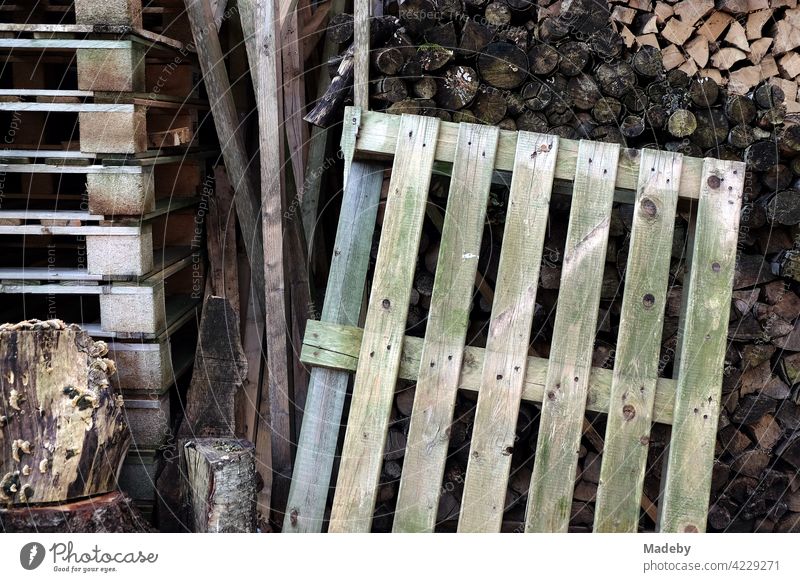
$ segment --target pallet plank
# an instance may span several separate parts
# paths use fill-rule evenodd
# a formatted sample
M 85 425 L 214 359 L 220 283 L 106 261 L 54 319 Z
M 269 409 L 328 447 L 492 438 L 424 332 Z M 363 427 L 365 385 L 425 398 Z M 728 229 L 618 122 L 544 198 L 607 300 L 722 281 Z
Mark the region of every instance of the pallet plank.
M 366 111 L 362 111 L 359 129 L 355 146 L 357 157 L 369 157 L 375 159 L 384 159 L 394 155 L 399 122 L 397 116 Z M 635 191 L 638 184 L 639 160 L 639 149 L 623 149 L 620 153 L 618 170 L 616 176 L 616 188 L 623 190 Z M 577 140 L 561 139 L 559 147 L 559 157 L 557 161 L 555 175 L 557 180 L 572 181 L 575 175 L 579 144 Z M 696 158 L 686 158 L 684 162 L 679 191 L 680 198 L 698 199 L 703 160 Z M 517 131 L 501 130 L 495 169 L 507 171 L 512 170 L 516 148 Z M 442 122 L 435 161 L 453 163 L 458 123 Z
M 428 363 L 418 378 L 395 514 L 394 532 L 432 532 L 435 526 L 441 483 L 449 444 L 448 429 L 452 421 L 469 319 L 469 312 L 484 226 L 493 166 L 499 132 L 498 128 L 465 123 L 460 125 L 453 172 L 459 178 L 451 180 L 446 214 L 441 239 L 436 273 L 421 360 Z
M 722 374 L 737 247 L 738 230 L 745 169 L 742 163 L 707 158 L 704 164 L 688 288 L 686 314 L 679 343 L 683 347 L 678 372 L 673 435 L 670 443 L 659 518 L 659 530 L 666 532 L 704 532 L 710 493 L 712 467 L 721 396 Z
M 316 367 L 311 372 L 302 428 L 300 433 L 283 532 L 321 532 L 344 405 L 350 375 L 347 371 Z M 325 322 L 356 325 L 359 320 L 372 241 L 384 172 L 383 165 L 365 162 L 357 162 L 352 165 L 342 204 L 321 318 Z
M 644 479 L 655 397 L 675 218 L 682 161 L 681 154 L 644 149 L 641 154 L 639 181 L 626 274 L 625 294 L 623 298 L 611 393 L 611 404 L 608 412 L 604 451 L 595 513 L 594 532 L 636 532 L 638 528 L 640 503 Z
M 300 360 L 308 365 L 329 367 L 334 369 L 354 372 L 357 368 L 363 331 L 357 327 L 337 325 L 309 320 Z M 596 412 L 608 412 L 612 379 L 612 370 L 593 366 L 591 373 L 587 401 L 587 409 Z M 542 402 L 548 366 L 548 359 L 529 355 L 521 399 L 530 402 Z M 485 349 L 469 346 L 465 350 L 465 356 L 460 375 L 459 389 L 479 393 Z M 675 391 L 677 382 L 670 378 L 659 378 L 657 382 L 653 421 L 664 424 L 672 424 Z M 399 373 L 401 380 L 417 381 L 420 366 L 423 339 L 406 335 Z
M 439 124 L 439 119 L 405 115 L 401 119 L 400 130 L 385 215 L 366 321 L 359 368 L 357 372 L 329 529 L 333 531 L 369 531 L 371 523 L 392 402 L 402 350 L 403 337 L 428 191 Z
M 541 259 L 558 148 L 558 137 L 519 132 L 504 234 L 481 381 L 458 528 L 458 532 L 500 532 L 516 427 L 524 381 Z
M 590 371 L 610 222 L 610 218 L 620 149 L 617 144 L 581 141 L 577 158 L 573 195 L 551 351 L 534 466 L 526 516 L 526 532 L 565 532 L 568 526 Z

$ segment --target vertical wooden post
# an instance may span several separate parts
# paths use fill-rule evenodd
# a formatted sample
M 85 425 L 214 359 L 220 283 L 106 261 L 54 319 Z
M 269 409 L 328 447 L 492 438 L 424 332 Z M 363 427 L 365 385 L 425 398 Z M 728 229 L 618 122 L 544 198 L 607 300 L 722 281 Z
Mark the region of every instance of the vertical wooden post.
M 370 22 L 372 7 L 372 0 L 354 0 L 354 87 L 354 105 L 366 111 L 369 107 L 369 62 L 370 40 Z

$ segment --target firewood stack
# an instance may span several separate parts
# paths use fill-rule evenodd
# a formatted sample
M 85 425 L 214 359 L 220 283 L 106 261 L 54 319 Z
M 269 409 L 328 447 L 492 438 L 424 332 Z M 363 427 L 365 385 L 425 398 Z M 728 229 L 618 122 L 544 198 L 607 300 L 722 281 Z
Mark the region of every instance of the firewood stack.
M 625 0 L 621 2 L 490 0 L 408 0 L 399 6 L 390 3 L 371 31 L 388 40 L 371 46 L 371 107 L 376 110 L 437 116 L 448 121 L 494 124 L 504 128 L 552 133 L 568 138 L 618 142 L 629 147 L 665 148 L 692 156 L 744 160 L 748 167 L 725 374 L 724 394 L 708 528 L 712 531 L 800 531 L 800 251 L 795 249 L 800 231 L 800 135 L 794 46 L 799 45 L 796 1 L 756 0 L 732 2 Z M 593 365 L 612 369 L 632 218 L 632 206 L 620 203 L 614 209 Z M 555 192 L 538 289 L 531 355 L 548 357 L 560 279 L 569 200 Z M 493 184 L 468 337 L 470 345 L 485 346 L 508 192 L 507 184 Z M 407 326 L 409 335 L 424 336 L 448 187 L 447 178 L 434 176 Z M 475 395 L 459 392 L 439 512 L 440 530 L 455 529 L 474 416 Z M 398 385 L 374 525 L 376 531 L 390 530 L 414 391 L 413 384 Z M 589 413 L 585 424 L 572 511 L 571 530 L 591 530 L 605 429 L 604 415 Z M 505 531 L 521 531 L 537 436 L 538 406 L 522 403 L 507 499 Z M 686 261 L 687 228 L 692 209 L 680 206 L 675 232 L 671 286 L 664 327 L 661 374 L 672 377 Z M 655 525 L 663 458 L 670 428 L 657 424 L 651 439 L 640 528 L 651 531 Z M 352 21 L 345 15 L 338 20 L 337 37 L 346 47 L 351 42 Z M 341 83 L 325 106 L 329 115 L 333 101 L 345 102 Z

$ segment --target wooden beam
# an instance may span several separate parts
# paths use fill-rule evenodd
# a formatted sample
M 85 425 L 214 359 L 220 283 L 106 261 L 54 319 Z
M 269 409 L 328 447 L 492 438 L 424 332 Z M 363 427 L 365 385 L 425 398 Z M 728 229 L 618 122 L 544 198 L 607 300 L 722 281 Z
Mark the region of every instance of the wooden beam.
M 309 320 L 301 358 L 306 364 L 351 372 L 357 369 L 364 330 L 353 326 L 338 325 Z M 596 367 L 591 370 L 587 401 L 587 410 L 605 413 L 609 410 L 612 379 L 612 370 Z M 541 402 L 544 398 L 544 387 L 548 364 L 548 359 L 530 356 L 527 360 L 526 372 L 522 392 L 522 399 L 528 402 Z M 481 372 L 486 349 L 467 346 L 458 389 L 478 393 L 481 388 Z M 660 378 L 657 382 L 653 418 L 654 423 L 672 424 L 675 393 L 677 381 L 669 378 Z M 407 335 L 404 339 L 399 374 L 399 378 L 413 382 L 418 380 L 423 339 Z
M 211 10 L 207 0 L 186 0 L 186 11 L 192 31 L 217 133 L 221 145 L 225 165 L 236 194 L 234 202 L 251 268 L 254 286 L 262 298 L 264 293 L 264 274 L 262 266 L 264 253 L 261 233 L 258 227 L 259 210 L 258 205 L 259 197 L 248 169 L 248 161 L 243 139 L 237 129 L 240 124 L 233 101 L 222 50 Z
M 400 117 L 396 115 L 364 111 L 360 115 L 360 124 L 355 143 L 355 159 L 390 159 L 395 153 Z M 633 191 L 637 189 L 640 155 L 640 151 L 636 149 L 621 149 L 615 185 L 617 189 Z M 561 139 L 555 173 L 556 180 L 574 181 L 580 141 L 576 140 Z M 684 161 L 679 191 L 679 197 L 694 199 L 699 198 L 703 159 L 686 157 Z M 458 128 L 458 123 L 442 122 L 435 154 L 436 161 L 452 163 L 454 159 Z M 501 130 L 495 166 L 497 170 L 512 171 L 518 132 L 514 131 Z M 345 114 L 345 119 L 352 119 L 353 108 L 348 108 Z

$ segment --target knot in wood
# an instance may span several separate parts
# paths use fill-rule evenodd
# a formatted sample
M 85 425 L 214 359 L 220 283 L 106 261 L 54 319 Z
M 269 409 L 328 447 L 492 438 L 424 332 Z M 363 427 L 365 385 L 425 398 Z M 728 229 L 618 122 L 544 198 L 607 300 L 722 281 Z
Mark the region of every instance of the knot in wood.
M 655 302 L 655 298 L 653 294 L 648 293 L 644 295 L 642 300 L 644 308 L 649 310 L 650 309 L 654 306 Z
M 708 178 L 707 183 L 710 189 L 717 189 L 721 186 L 721 181 L 719 177 L 713 175 Z
M 382 305 L 384 309 L 389 309 L 391 306 L 391 301 L 387 298 L 386 298 L 382 300 Z
M 623 408 L 622 412 L 625 420 L 629 421 L 635 417 L 635 409 L 633 405 L 627 404 Z
M 644 216 L 650 219 L 656 218 L 657 214 L 657 205 L 652 199 L 648 198 L 644 198 L 641 200 L 640 207 L 641 211 Z

